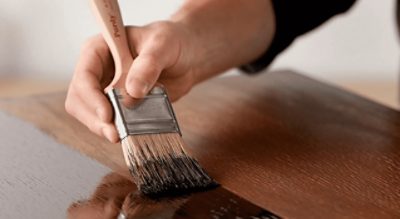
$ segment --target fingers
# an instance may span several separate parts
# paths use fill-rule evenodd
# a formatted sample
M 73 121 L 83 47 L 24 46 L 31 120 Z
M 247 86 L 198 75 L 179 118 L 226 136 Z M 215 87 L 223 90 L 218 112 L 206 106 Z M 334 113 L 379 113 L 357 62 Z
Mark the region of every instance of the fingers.
M 68 113 L 69 113 L 77 119 L 82 123 L 86 125 L 91 131 L 100 136 L 106 137 L 109 141 L 114 143 L 118 142 L 118 135 L 114 126 L 112 123 L 106 123 L 100 120 L 89 106 L 89 105 L 82 100 L 77 94 L 74 90 L 70 90 L 65 104 L 65 107 Z
M 112 74 L 111 72 L 107 72 L 109 69 L 111 57 L 107 46 L 104 40 L 100 37 L 96 37 L 89 39 L 82 50 L 81 55 L 77 65 L 71 86 L 85 103 L 86 102 L 103 122 L 111 122 L 112 116 L 112 109 L 102 90 L 101 81 L 105 74 Z
M 88 71 L 83 70 L 76 73 L 76 78 L 74 79 L 74 83 L 70 89 L 73 89 L 92 112 L 95 113 L 98 119 L 105 123 L 110 123 L 112 119 L 112 108 L 108 100 L 103 92 L 99 82 L 94 75 L 94 74 Z
M 106 75 L 111 74 L 110 70 L 110 66 L 112 66 L 112 62 L 107 45 L 99 35 L 90 39 L 85 45 L 82 50 L 69 90 L 65 105 L 67 111 L 95 133 L 101 136 L 105 136 L 110 142 L 118 142 L 118 137 L 115 128 L 112 124 L 112 108 L 109 102 L 103 92 L 103 88 L 101 84 L 103 78 L 110 78 Z
M 157 80 L 163 68 L 162 64 L 157 62 L 155 58 L 150 55 L 139 55 L 134 61 L 130 69 L 126 82 L 126 89 L 129 95 L 135 98 L 140 98 L 144 97 L 153 86 Z
M 105 41 L 101 35 L 97 35 L 90 38 L 86 41 L 82 47 L 75 73 L 82 71 L 86 71 L 90 72 L 100 81 L 104 77 L 106 73 L 113 73 L 111 68 L 113 64 L 109 50 L 107 45 Z
M 172 91 L 172 99 L 176 100 L 188 91 L 193 84 L 189 77 L 185 74 L 191 68 L 187 58 L 182 63 L 181 56 L 181 47 L 184 48 L 186 36 L 181 30 L 172 23 L 165 22 L 161 22 L 142 27 L 134 27 L 128 28 L 128 37 L 132 52 L 139 55 L 134 59 L 125 81 L 125 87 L 128 94 L 133 98 L 140 99 L 144 97 L 160 78 L 160 74 L 164 74 L 161 80 L 166 82 L 167 89 Z M 103 91 L 111 82 L 114 76 L 114 63 L 107 45 L 102 36 L 97 36 L 90 39 L 83 48 L 72 80 L 66 102 L 66 109 L 71 114 L 97 134 L 105 137 L 112 142 L 119 141 L 117 131 L 112 123 L 112 107 L 105 95 Z

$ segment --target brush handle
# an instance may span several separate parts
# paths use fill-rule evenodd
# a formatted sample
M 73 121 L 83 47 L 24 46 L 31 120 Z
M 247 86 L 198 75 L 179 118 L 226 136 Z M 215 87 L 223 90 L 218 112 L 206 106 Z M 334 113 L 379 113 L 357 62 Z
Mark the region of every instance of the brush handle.
M 113 80 L 110 84 L 106 89 L 106 92 L 112 88 L 125 88 L 125 81 L 131 65 L 133 61 L 133 59 L 127 39 L 127 36 L 123 22 L 118 2 L 118 0 L 90 0 L 92 4 L 92 8 L 102 29 L 102 34 L 110 50 L 114 60 L 115 66 L 115 74 Z

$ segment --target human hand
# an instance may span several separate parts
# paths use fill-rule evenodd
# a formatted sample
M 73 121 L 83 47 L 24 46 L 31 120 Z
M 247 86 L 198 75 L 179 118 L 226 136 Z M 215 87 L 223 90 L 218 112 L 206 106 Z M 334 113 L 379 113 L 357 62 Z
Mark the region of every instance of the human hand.
M 171 21 L 163 21 L 140 27 L 127 27 L 127 36 L 132 54 L 136 56 L 131 66 L 126 79 L 125 87 L 129 95 L 135 98 L 141 98 L 148 92 L 157 81 L 164 85 L 172 101 L 176 100 L 188 92 L 193 85 L 221 73 L 227 69 L 243 65 L 253 61 L 266 51 L 272 41 L 275 31 L 275 19 L 271 0 L 256 0 L 250 4 L 243 0 L 199 0 L 197 1 L 188 1 L 171 17 Z M 69 89 L 65 105 L 67 111 L 97 134 L 105 137 L 112 142 L 118 142 L 118 134 L 112 122 L 112 109 L 103 91 L 111 82 L 114 76 L 114 70 L 113 61 L 107 45 L 101 36 L 97 36 L 90 39 L 84 46 Z
M 197 38 L 185 26 L 176 22 L 163 21 L 140 27 L 126 27 L 127 37 L 130 44 L 132 54 L 137 54 L 131 66 L 127 76 L 125 87 L 129 95 L 134 98 L 140 98 L 144 97 L 157 81 L 165 86 L 172 101 L 177 100 L 189 91 L 196 81 L 195 73 L 193 70 L 197 63 L 194 63 L 196 51 L 194 40 Z M 111 82 L 114 76 L 114 63 L 107 45 L 102 36 L 98 35 L 89 39 L 84 45 L 69 88 L 65 105 L 66 111 L 84 124 L 93 132 L 100 136 L 106 137 L 109 141 L 114 143 L 118 141 L 118 135 L 115 127 L 112 122 L 112 107 L 104 94 L 104 90 Z

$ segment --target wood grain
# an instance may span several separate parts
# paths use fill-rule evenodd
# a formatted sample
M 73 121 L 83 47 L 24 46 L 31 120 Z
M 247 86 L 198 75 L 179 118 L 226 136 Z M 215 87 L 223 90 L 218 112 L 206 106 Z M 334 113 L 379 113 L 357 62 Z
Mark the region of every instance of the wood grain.
M 62 145 L 36 128 L 31 124 L 0 111 L 0 194 L 0 219 L 13 218 L 28 218 L 32 219 L 53 218 L 65 218 L 67 208 L 71 202 L 83 197 L 87 197 L 103 176 L 110 171 L 110 170 L 97 162 L 84 156 L 76 151 Z
M 253 77 L 240 76 L 213 80 L 198 86 L 187 96 L 174 105 L 189 152 L 228 190 L 246 199 L 283 217 L 294 218 L 400 218 L 400 113 L 355 95 L 291 72 L 283 71 L 268 73 Z M 64 93 L 59 93 L 16 100 L 1 101 L 1 108 L 30 121 L 63 143 L 67 144 L 117 171 L 127 174 L 120 147 L 106 142 L 90 133 L 87 129 L 65 114 L 63 109 Z

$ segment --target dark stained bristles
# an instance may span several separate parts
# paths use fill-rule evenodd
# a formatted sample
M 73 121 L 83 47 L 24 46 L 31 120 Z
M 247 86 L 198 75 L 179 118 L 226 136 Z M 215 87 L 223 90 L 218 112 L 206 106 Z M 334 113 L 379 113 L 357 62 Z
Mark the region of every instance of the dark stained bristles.
M 153 134 L 131 135 L 125 138 L 122 142 L 125 159 L 133 177 L 140 191 L 145 195 L 152 198 L 158 198 L 184 196 L 197 192 L 204 191 L 216 187 L 217 183 L 205 172 L 196 160 L 187 155 L 183 148 L 184 144 L 183 140 L 178 133 L 166 133 L 164 134 Z

